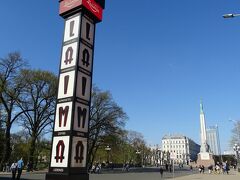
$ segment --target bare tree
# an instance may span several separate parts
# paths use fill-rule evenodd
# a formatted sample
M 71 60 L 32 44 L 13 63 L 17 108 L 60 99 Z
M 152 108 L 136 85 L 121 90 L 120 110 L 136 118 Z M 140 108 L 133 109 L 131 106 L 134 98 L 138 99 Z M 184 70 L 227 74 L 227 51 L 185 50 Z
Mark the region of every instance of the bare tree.
M 93 162 L 94 158 L 97 151 L 104 141 L 104 137 L 106 137 L 110 135 L 117 135 L 122 133 L 122 130 L 125 124 L 125 119 L 126 121 L 127 117 L 122 108 L 117 105 L 113 100 L 112 95 L 108 92 L 104 92 L 100 90 L 96 87 L 94 87 L 92 93 L 92 97 L 90 115 L 90 121 L 89 138 L 89 142 L 88 161 L 90 166 Z
M 4 136 L 4 141 L 3 156 L 1 161 L 0 168 L 2 168 L 3 164 L 8 161 L 11 153 L 10 138 L 10 133 L 12 125 L 17 118 L 23 113 L 22 111 L 16 108 L 17 102 L 20 96 L 21 96 L 23 84 L 19 80 L 19 76 L 21 71 L 26 65 L 26 61 L 23 60 L 19 52 L 8 53 L 7 57 L 3 58 L 0 59 L 0 94 L 1 116 L 1 120 L 3 124 L 3 127 L 5 131 Z
M 34 153 L 35 151 L 37 138 L 42 134 L 44 134 L 48 132 L 50 126 L 53 122 L 55 107 L 56 102 L 57 86 L 57 77 L 52 73 L 47 71 L 35 70 L 22 70 L 22 76 L 26 78 L 23 79 L 25 85 L 23 89 L 24 94 L 21 99 L 18 103 L 19 107 L 24 113 L 22 117 L 21 124 L 28 132 L 31 137 L 30 142 L 29 157 L 29 161 L 34 162 Z
M 127 136 L 129 144 L 130 144 L 136 149 L 141 148 L 139 147 L 145 146 L 146 143 L 145 142 L 144 138 L 142 134 L 136 131 L 130 130 L 129 132 L 128 130 L 128 134 Z
M 233 123 L 234 121 L 234 128 L 232 130 L 232 136 L 230 142 L 230 146 L 233 147 L 233 145 L 237 143 L 238 144 L 240 144 L 240 121 L 239 120 L 235 121 L 234 119 Z

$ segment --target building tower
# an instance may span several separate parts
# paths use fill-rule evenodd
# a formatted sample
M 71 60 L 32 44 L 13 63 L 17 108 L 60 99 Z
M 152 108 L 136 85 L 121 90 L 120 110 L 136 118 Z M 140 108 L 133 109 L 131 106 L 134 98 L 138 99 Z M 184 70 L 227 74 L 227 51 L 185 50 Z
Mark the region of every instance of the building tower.
M 210 150 L 210 152 L 211 152 L 215 155 L 219 155 L 221 154 L 220 147 L 219 135 L 218 126 L 216 125 L 217 126 L 212 126 L 206 129 L 207 137 L 207 142 L 209 146 Z

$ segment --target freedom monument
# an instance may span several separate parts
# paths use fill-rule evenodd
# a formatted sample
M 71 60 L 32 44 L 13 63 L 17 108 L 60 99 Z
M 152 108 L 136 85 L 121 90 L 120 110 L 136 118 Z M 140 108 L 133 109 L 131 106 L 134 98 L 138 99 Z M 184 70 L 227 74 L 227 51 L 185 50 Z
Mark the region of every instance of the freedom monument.
M 205 119 L 205 115 L 203 109 L 203 105 L 201 101 L 200 106 L 200 138 L 201 142 L 200 153 L 198 154 L 197 165 L 204 165 L 206 167 L 210 166 L 215 164 L 213 157 L 213 155 L 210 151 L 209 146 L 207 143 L 206 126 Z

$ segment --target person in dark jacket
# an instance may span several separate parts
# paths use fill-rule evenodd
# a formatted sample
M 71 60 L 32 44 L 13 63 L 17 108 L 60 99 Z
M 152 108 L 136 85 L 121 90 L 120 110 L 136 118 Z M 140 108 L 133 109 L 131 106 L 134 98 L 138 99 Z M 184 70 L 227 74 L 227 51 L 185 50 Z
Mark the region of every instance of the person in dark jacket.
M 15 162 L 13 162 L 10 168 L 12 173 L 12 180 L 16 180 L 15 179 L 17 168 L 17 163 Z
M 163 176 L 163 169 L 161 165 L 160 167 L 160 171 L 161 179 Z

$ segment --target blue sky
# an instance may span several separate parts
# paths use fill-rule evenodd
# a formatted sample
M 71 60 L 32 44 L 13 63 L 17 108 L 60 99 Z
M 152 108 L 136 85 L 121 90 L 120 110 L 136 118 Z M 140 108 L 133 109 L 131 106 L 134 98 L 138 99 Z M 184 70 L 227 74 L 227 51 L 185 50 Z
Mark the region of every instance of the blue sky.
M 115 100 L 125 111 L 129 117 L 126 128 L 141 132 L 149 144 L 159 144 L 163 135 L 169 133 L 180 133 L 188 136 L 199 143 L 199 107 L 200 99 L 203 99 L 204 107 L 206 116 L 207 126 L 218 124 L 220 131 L 221 144 L 223 150 L 227 149 L 233 125 L 228 119 L 240 119 L 240 18 L 228 19 L 222 19 L 223 14 L 233 12 L 240 12 L 240 1 L 236 0 L 147 0 L 111 0 L 107 0 L 103 22 L 97 25 L 96 40 L 95 44 L 94 75 L 93 82 L 102 89 L 111 91 Z M 23 57 L 28 60 L 32 67 L 52 71 L 58 74 L 64 20 L 58 16 L 58 0 L 45 0 L 37 1 L 27 0 L 21 1 L 15 0 L 1 1 L 0 12 L 1 27 L 0 32 L 0 57 L 4 57 L 8 53 L 12 51 L 20 51 Z

